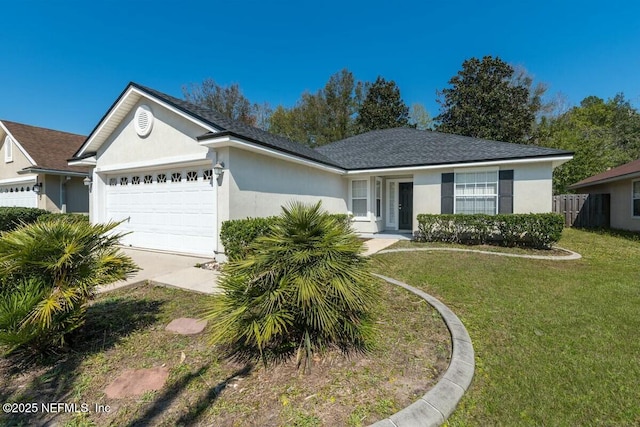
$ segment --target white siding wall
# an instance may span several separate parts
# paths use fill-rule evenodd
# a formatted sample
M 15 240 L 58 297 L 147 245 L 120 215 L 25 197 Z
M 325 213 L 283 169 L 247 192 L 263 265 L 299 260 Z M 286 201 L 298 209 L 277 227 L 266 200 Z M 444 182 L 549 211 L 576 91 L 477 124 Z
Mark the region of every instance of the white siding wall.
M 195 138 L 205 133 L 206 129 L 160 106 L 146 100 L 138 103 L 100 148 L 97 155 L 98 164 L 99 168 L 125 165 L 143 161 L 157 161 L 157 165 L 165 163 L 171 159 L 193 156 L 200 154 L 204 156 L 208 149 L 199 145 Z M 132 121 L 136 110 L 140 104 L 149 105 L 155 117 L 151 133 L 145 139 L 137 135 Z
M 628 179 L 621 181 L 615 182 L 589 187 L 579 189 L 576 191 L 580 193 L 603 194 L 610 194 L 610 227 L 618 229 L 640 231 L 640 218 L 634 218 L 632 215 L 632 180 Z
M 514 169 L 514 213 L 547 213 L 552 211 L 552 199 L 553 195 L 552 182 L 552 166 L 550 161 L 541 163 L 506 166 L 501 167 L 501 169 Z

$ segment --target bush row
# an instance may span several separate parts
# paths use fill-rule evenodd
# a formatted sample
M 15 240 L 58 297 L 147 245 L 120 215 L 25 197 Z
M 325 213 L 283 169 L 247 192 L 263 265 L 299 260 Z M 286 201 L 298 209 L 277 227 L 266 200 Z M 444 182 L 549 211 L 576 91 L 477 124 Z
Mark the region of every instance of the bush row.
M 226 255 L 231 260 L 245 259 L 249 252 L 248 246 L 257 238 L 264 235 L 269 231 L 270 227 L 274 225 L 279 221 L 279 217 L 273 216 L 261 218 L 250 218 L 224 221 L 221 227 L 220 234 L 221 243 L 224 245 Z M 330 216 L 343 223 L 350 223 L 350 216 L 346 214 L 331 214 Z
M 549 213 L 545 214 L 471 215 L 458 214 L 450 215 L 418 214 L 418 231 L 416 235 L 416 240 L 426 242 L 446 242 L 468 244 L 491 244 L 509 246 L 521 246 L 545 249 L 549 248 L 560 239 L 564 224 L 562 215 Z
M 22 223 L 28 224 L 36 221 L 41 216 L 50 213 L 47 211 L 42 209 L 19 207 L 0 207 L 0 232 L 12 230 L 16 228 Z

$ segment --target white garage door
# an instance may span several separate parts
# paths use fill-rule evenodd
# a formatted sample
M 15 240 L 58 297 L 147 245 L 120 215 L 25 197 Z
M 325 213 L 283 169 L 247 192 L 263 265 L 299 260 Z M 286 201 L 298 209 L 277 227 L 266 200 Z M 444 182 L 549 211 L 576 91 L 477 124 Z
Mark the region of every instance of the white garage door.
M 136 247 L 156 249 L 197 254 L 213 255 L 216 244 L 216 188 L 211 169 L 190 168 L 150 171 L 112 175 L 107 176 L 106 199 L 106 208 L 107 218 L 117 221 L 127 219 L 117 230 L 131 233 L 124 238 L 122 243 Z
M 32 191 L 32 184 L 26 183 L 21 184 L 7 185 L 0 186 L 0 206 L 5 207 L 24 207 L 37 208 L 37 194 Z

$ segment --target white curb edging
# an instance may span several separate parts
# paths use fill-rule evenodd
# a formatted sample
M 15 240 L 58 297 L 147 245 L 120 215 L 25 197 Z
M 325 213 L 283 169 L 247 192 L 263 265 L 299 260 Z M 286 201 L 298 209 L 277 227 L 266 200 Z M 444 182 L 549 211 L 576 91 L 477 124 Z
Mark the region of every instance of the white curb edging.
M 450 363 L 444 375 L 434 387 L 417 401 L 388 418 L 375 423 L 371 427 L 434 427 L 442 425 L 452 413 L 460 400 L 471 384 L 475 370 L 474 351 L 470 337 L 465 327 L 456 315 L 445 305 L 437 299 L 426 293 L 407 284 L 391 278 L 377 274 L 373 274 L 389 283 L 402 287 L 424 299 L 439 312 L 449 330 L 452 340 L 452 354 Z
M 470 249 L 437 247 L 430 248 L 409 248 L 389 249 L 378 251 L 377 254 L 381 254 L 399 252 L 428 251 L 442 251 L 463 252 L 467 252 L 500 256 L 522 258 L 559 261 L 582 259 L 581 255 L 573 251 L 558 247 L 555 248 L 569 253 L 569 255 L 562 255 L 558 256 L 550 255 L 549 256 L 543 255 L 532 255 L 516 254 L 501 252 L 486 251 Z

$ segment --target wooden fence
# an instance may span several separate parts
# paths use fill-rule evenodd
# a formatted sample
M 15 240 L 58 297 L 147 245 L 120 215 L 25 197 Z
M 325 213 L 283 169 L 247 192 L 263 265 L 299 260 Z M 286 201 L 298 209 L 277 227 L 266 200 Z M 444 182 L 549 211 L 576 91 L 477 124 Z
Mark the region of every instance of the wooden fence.
M 553 196 L 553 212 L 563 215 L 565 219 L 565 226 L 585 227 L 592 228 L 610 226 L 610 194 L 565 194 Z

